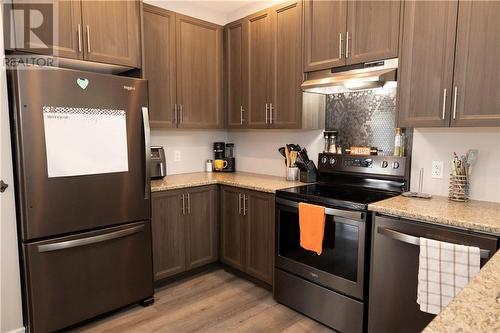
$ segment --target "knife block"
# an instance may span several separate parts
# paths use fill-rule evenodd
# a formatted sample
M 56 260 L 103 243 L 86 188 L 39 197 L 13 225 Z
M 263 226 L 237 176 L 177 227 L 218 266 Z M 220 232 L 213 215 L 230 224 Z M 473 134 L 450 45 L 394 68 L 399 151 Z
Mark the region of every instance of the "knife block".
M 299 180 L 304 183 L 313 183 L 317 182 L 317 170 L 315 169 L 309 169 L 306 171 L 300 171 L 300 175 Z

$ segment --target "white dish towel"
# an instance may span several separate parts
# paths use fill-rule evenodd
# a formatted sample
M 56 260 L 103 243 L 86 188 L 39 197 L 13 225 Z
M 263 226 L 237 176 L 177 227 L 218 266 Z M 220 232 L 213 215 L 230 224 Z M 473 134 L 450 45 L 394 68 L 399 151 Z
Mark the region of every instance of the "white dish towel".
M 477 247 L 473 247 L 432 240 L 424 238 L 420 238 L 420 246 L 417 299 L 421 311 L 433 314 L 438 314 L 454 297 L 480 270 L 480 249 Z

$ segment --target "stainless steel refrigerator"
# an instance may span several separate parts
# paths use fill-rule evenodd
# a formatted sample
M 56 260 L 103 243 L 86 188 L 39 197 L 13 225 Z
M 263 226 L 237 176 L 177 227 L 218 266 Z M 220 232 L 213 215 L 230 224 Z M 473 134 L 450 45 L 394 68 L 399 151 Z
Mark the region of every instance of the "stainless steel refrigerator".
M 153 290 L 151 242 L 149 161 L 150 155 L 147 104 L 147 81 L 117 76 L 64 69 L 44 69 L 32 67 L 9 72 L 9 86 L 16 187 L 16 200 L 23 290 L 25 324 L 30 332 L 49 332 L 70 326 L 109 311 L 134 303 L 152 301 Z

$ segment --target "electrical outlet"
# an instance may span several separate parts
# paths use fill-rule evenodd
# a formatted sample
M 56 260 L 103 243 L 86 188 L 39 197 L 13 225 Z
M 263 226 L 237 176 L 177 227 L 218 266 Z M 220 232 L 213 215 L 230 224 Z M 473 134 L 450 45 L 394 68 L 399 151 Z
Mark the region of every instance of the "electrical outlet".
M 180 162 L 181 160 L 181 152 L 179 150 L 175 150 L 177 151 L 174 151 L 174 161 L 176 162 Z
M 433 161 L 432 164 L 431 177 L 434 178 L 442 179 L 443 177 L 444 162 L 442 161 Z

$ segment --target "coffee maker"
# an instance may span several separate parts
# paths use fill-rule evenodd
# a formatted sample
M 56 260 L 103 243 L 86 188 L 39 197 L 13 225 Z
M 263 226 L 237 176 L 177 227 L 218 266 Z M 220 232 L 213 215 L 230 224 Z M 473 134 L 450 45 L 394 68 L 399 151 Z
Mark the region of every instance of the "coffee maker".
M 232 143 L 218 142 L 214 142 L 213 146 L 214 148 L 214 172 L 235 172 L 234 144 Z

